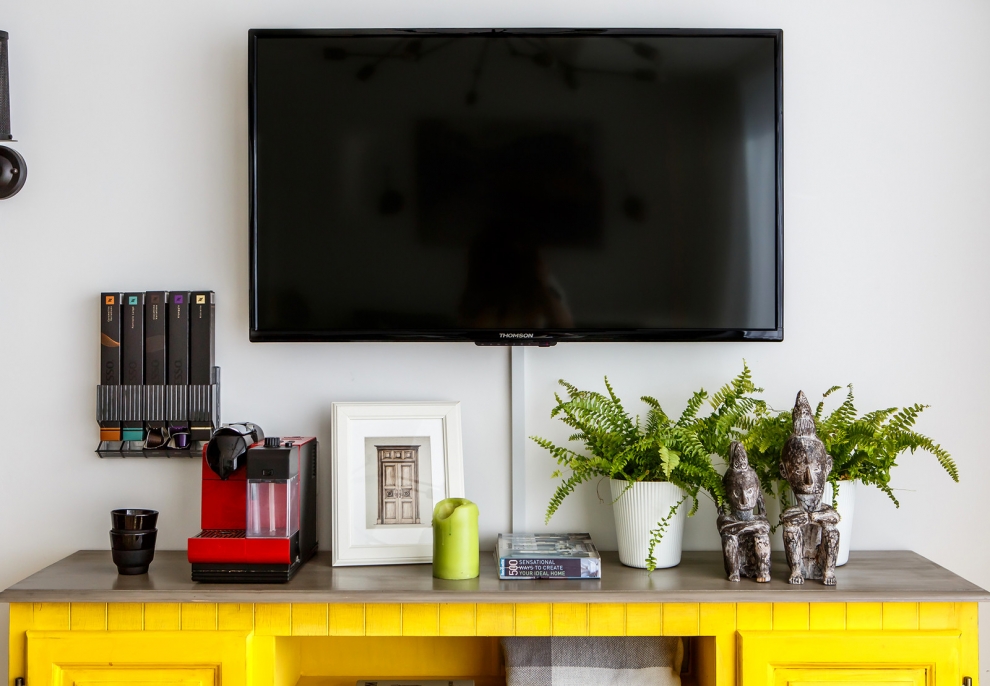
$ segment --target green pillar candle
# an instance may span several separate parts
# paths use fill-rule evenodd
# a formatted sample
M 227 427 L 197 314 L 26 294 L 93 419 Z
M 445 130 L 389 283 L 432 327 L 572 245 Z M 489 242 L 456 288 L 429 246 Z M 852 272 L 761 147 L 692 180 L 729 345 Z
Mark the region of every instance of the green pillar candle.
M 437 504 L 433 514 L 433 577 L 451 580 L 471 579 L 479 576 L 479 546 L 478 523 L 479 510 L 476 504 L 464 498 L 448 498 Z

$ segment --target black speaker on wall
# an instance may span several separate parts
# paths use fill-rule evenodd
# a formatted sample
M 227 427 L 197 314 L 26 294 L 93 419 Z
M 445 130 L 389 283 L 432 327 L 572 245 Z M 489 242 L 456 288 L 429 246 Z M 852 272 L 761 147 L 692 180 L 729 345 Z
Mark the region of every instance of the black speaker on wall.
M 0 199 L 8 198 L 16 194 L 23 186 L 26 180 L 27 170 L 24 158 L 15 150 L 9 147 L 0 145 Z M 0 30 L 0 142 L 14 140 L 11 131 L 10 110 L 8 50 L 8 33 Z

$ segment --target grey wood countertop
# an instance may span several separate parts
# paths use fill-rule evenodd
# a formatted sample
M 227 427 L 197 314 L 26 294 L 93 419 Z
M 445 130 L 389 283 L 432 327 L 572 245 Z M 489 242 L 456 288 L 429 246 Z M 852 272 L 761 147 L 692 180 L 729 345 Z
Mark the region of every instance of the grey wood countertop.
M 331 568 L 329 553 L 319 553 L 287 584 L 204 584 L 192 582 L 185 551 L 158 551 L 147 576 L 118 576 L 108 551 L 79 551 L 44 569 L 0 593 L 1 602 L 198 602 L 269 603 L 309 602 L 344 603 L 417 603 L 466 602 L 470 603 L 583 602 L 973 602 L 990 601 L 990 593 L 917 554 L 909 551 L 852 552 L 849 563 L 837 570 L 838 586 L 829 588 L 814 580 L 797 587 L 787 584 L 784 557 L 775 555 L 771 583 L 759 584 L 749 578 L 733 584 L 725 579 L 719 551 L 684 552 L 680 566 L 653 572 L 621 566 L 616 552 L 603 552 L 602 580 L 499 581 L 491 553 L 481 553 L 481 577 L 465 581 L 434 580 L 430 564 Z

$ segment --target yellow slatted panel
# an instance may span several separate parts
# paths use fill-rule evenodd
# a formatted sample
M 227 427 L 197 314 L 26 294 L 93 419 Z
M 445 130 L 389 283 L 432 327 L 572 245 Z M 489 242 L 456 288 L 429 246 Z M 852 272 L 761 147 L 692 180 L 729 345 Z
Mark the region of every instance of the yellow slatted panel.
M 846 603 L 810 603 L 809 620 L 809 625 L 811 630 L 844 630 L 846 627 Z
M 715 637 L 698 640 L 698 660 L 706 660 L 705 664 L 699 664 L 697 668 L 699 683 L 714 686 L 714 684 L 734 685 L 736 677 L 736 606 L 732 603 L 702 603 L 698 630 L 701 635 Z
M 479 603 L 476 607 L 476 632 L 478 636 L 510 636 L 515 634 L 514 619 L 514 612 L 515 606 L 511 604 L 485 604 Z
M 662 633 L 666 636 L 695 636 L 699 634 L 700 622 L 700 607 L 698 603 L 665 603 L 663 607 L 662 622 Z
M 33 603 L 33 628 L 36 630 L 70 630 L 70 603 Z
M 144 626 L 144 606 L 140 603 L 109 603 L 107 606 L 107 629 L 111 631 L 143 630 Z
M 593 636 L 621 636 L 625 634 L 626 628 L 626 605 L 619 603 L 590 603 L 589 608 L 589 633 Z
M 637 603 L 626 605 L 626 635 L 633 636 L 659 636 L 662 632 L 662 626 L 663 606 L 658 603 Z
M 736 627 L 736 605 L 731 603 L 702 603 L 700 607 L 699 628 L 699 635 L 706 636 L 714 636 L 734 632 Z
M 293 603 L 291 607 L 291 635 L 296 636 L 328 636 L 328 605 L 324 603 Z
M 773 603 L 773 631 L 790 630 L 809 630 L 809 603 Z
M 328 634 L 332 636 L 363 636 L 365 632 L 365 606 L 361 604 L 331 604 L 328 609 Z
M 183 603 L 180 608 L 181 622 L 181 626 L 182 630 L 217 630 L 217 603 Z
M 439 631 L 441 636 L 476 636 L 476 605 L 466 603 L 447 603 L 439 605 Z
M 917 603 L 883 603 L 882 618 L 883 616 L 882 625 L 884 630 L 917 630 L 919 626 L 919 612 Z
M 291 605 L 284 603 L 278 604 L 255 604 L 255 631 L 258 635 L 291 636 Z
M 71 630 L 106 630 L 107 626 L 107 607 L 105 603 L 71 603 L 70 610 L 70 622 Z
M 402 636 L 440 636 L 439 621 L 439 604 L 421 604 L 402 604 Z
M 709 636 L 703 636 L 693 640 L 691 646 L 693 653 L 689 658 L 693 663 L 690 669 L 693 678 L 681 680 L 686 684 L 692 683 L 698 686 L 709 686 L 726 685 L 731 686 L 735 684 L 735 638 L 731 633 L 720 638 Z
M 546 636 L 551 635 L 551 605 L 547 603 L 526 603 L 515 605 L 515 635 L 520 636 Z
M 180 626 L 180 607 L 179 603 L 146 603 L 144 607 L 145 613 L 144 626 L 146 630 L 179 630 Z
M 9 606 L 9 632 L 12 634 L 18 632 L 33 630 L 34 604 L 30 603 L 11 603 Z
M 589 605 L 584 603 L 553 603 L 552 608 L 552 636 L 587 636 L 589 632 Z
M 8 685 L 13 686 L 15 677 L 26 675 L 26 632 L 33 629 L 34 606 L 30 603 L 11 603 L 9 607 L 8 678 Z
M 956 603 L 955 607 L 958 626 L 962 633 L 959 663 L 962 676 L 969 676 L 973 678 L 973 686 L 980 686 L 978 618 L 978 603 Z
M 401 618 L 402 610 L 400 604 L 366 604 L 365 609 L 365 630 L 367 636 L 401 636 Z
M 849 630 L 878 630 L 882 628 L 882 605 L 879 603 L 847 603 L 846 608 L 846 628 Z
M 700 609 L 699 632 L 701 636 L 710 636 L 715 638 L 698 641 L 699 654 L 698 659 L 708 659 L 708 664 L 698 664 L 699 684 L 718 684 L 731 685 L 735 679 L 735 649 L 736 605 L 731 603 L 701 603 Z M 714 671 L 703 677 L 703 673 L 713 668 Z
M 254 608 L 253 604 L 219 603 L 217 607 L 217 617 L 218 629 L 223 630 L 252 630 L 254 627 Z
M 956 605 L 953 603 L 919 603 L 919 629 L 924 630 L 950 629 L 958 627 L 958 619 L 956 613 Z
M 771 603 L 738 603 L 736 613 L 736 622 L 738 630 L 772 630 L 773 608 Z

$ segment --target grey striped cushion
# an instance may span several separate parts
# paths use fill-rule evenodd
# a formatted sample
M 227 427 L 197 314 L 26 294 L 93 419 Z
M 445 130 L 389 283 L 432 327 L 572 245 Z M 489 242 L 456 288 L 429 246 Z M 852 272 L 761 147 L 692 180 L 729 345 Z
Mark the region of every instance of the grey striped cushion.
M 505 658 L 507 686 L 613 686 L 646 686 L 680 686 L 681 639 L 674 637 L 505 637 L 501 642 Z

